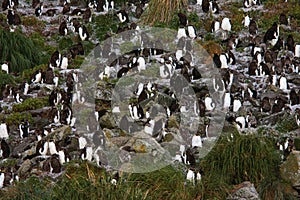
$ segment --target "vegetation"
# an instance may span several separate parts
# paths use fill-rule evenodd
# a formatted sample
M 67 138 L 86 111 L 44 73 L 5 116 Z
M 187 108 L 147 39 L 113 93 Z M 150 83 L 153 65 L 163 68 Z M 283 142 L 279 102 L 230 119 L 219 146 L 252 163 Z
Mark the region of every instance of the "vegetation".
M 0 29 L 0 44 L 1 48 L 0 55 L 0 62 L 2 63 L 8 60 L 10 68 L 10 71 L 16 73 L 21 72 L 25 69 L 27 69 L 37 65 L 41 63 L 41 50 L 36 46 L 35 46 L 33 41 L 29 38 L 18 32 L 10 32 L 6 31 L 1 28 Z
M 94 25 L 93 30 L 95 33 L 95 37 L 100 41 L 102 41 L 106 39 L 106 35 L 108 34 L 109 35 L 116 32 L 118 28 L 118 22 L 116 16 L 115 16 L 111 14 L 106 14 L 108 15 L 99 15 L 94 18 Z
M 7 74 L 4 72 L 0 71 L 0 89 L 1 95 L 3 90 L 7 84 L 13 85 L 15 84 L 15 80 L 13 76 L 9 74 Z
M 8 191 L 0 191 L 0 195 L 6 199 L 79 199 L 85 198 L 90 199 L 102 198 L 103 199 L 121 199 L 119 198 L 131 199 L 225 199 L 231 191 L 233 185 L 246 181 L 252 182 L 258 190 L 262 199 L 293 199 L 289 195 L 286 189 L 288 184 L 282 180 L 278 173 L 280 163 L 281 165 L 280 154 L 274 148 L 274 141 L 268 137 L 253 135 L 241 135 L 232 129 L 226 129 L 231 131 L 223 134 L 214 148 L 206 157 L 202 159 L 199 166 L 204 172 L 202 180 L 195 185 L 185 179 L 185 172 L 186 167 L 181 164 L 175 164 L 150 173 L 139 174 L 121 173 L 121 177 L 116 187 L 110 183 L 113 175 L 105 170 L 87 162 L 75 160 L 65 165 L 66 172 L 54 182 L 49 178 L 40 179 L 36 177 L 32 177 L 28 180 L 17 183 L 15 187 L 8 188 Z
M 186 9 L 188 5 L 188 1 L 186 0 L 163 0 L 165 1 L 157 0 L 153 0 L 149 2 L 149 7 L 142 16 L 142 19 L 145 24 L 153 25 L 158 22 L 163 23 L 169 23 L 177 14 L 179 12 Z
M 22 113 L 16 112 L 18 113 L 12 113 L 6 116 L 5 121 L 10 127 L 10 125 L 14 125 L 18 126 L 22 121 L 27 120 L 28 120 L 29 123 L 32 123 L 33 122 L 33 118 L 32 118 L 31 114 L 27 113 Z
M 46 97 L 42 98 L 30 98 L 26 99 L 20 104 L 14 104 L 12 108 L 12 111 L 15 112 L 20 112 L 42 108 L 46 106 L 48 106 L 48 98 Z

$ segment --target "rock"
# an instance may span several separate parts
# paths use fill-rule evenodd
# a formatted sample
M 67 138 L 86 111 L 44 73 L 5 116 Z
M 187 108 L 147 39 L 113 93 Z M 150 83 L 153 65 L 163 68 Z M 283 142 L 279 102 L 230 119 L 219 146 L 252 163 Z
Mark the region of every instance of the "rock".
M 107 113 L 102 117 L 101 117 L 99 122 L 101 127 L 101 128 L 105 128 L 112 129 L 116 127 L 117 127 L 115 120 L 111 113 Z
M 96 99 L 106 100 L 111 101 L 112 93 L 113 90 L 112 85 L 108 84 L 106 83 L 108 82 L 103 81 L 99 81 L 97 84 L 97 88 Z
M 17 172 L 18 176 L 22 179 L 27 177 L 29 174 L 32 167 L 31 165 L 31 161 L 28 159 L 24 161 L 20 167 Z
M 180 125 L 179 124 L 175 116 L 171 116 L 168 121 L 168 126 L 166 127 L 171 128 L 179 128 Z
M 287 181 L 291 183 L 292 186 L 298 190 L 300 190 L 300 151 L 292 151 L 290 155 L 288 156 L 286 161 L 284 161 L 280 167 L 280 173 L 282 178 Z
M 11 157 L 17 158 L 21 157 L 21 155 L 25 153 L 25 151 L 32 148 L 32 146 L 36 146 L 31 143 L 34 141 L 31 137 L 27 137 L 29 138 L 26 138 L 20 143 L 13 148 L 12 148 L 13 150 L 11 155 L 13 156 Z
M 235 186 L 235 188 L 232 192 L 226 199 L 229 200 L 260 200 L 259 195 L 256 190 L 254 186 L 251 182 L 244 182 L 240 184 Z
M 47 136 L 48 139 L 54 139 L 54 141 L 59 141 L 63 139 L 64 138 L 66 137 L 64 136 L 71 134 L 71 127 L 66 125 L 64 126 L 63 126 L 59 128 L 52 132 L 48 135 Z

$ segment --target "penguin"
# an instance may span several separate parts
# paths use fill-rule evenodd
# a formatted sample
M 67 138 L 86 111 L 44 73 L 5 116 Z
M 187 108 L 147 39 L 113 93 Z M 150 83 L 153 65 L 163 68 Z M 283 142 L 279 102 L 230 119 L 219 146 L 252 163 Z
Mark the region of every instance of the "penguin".
M 4 158 L 4 159 L 9 157 L 10 155 L 10 150 L 9 146 L 5 140 L 5 139 L 2 138 L 1 140 L 0 147 L 0 158 Z
M 4 186 L 5 177 L 5 173 L 1 172 L 0 173 L 0 188 L 3 188 Z
M 276 97 L 275 101 L 272 107 L 272 113 L 276 113 L 280 112 L 284 110 L 285 104 L 286 103 L 282 98 L 278 97 Z
M 300 108 L 296 108 L 295 113 L 295 117 L 296 123 L 298 126 L 299 128 L 300 124 Z
M 191 80 L 191 81 L 195 81 L 201 79 L 202 77 L 201 73 L 200 73 L 196 67 L 193 67 L 192 71 Z
M 214 64 L 217 68 L 221 68 L 222 64 L 220 58 L 221 57 L 217 54 L 214 54 L 213 59 Z
M 8 139 L 9 129 L 9 127 L 5 124 L 7 123 L 1 123 L 0 126 L 0 138 L 4 139 Z
M 275 52 L 270 49 L 268 49 L 264 54 L 264 61 L 267 63 L 273 63 L 274 59 L 277 57 L 275 53 Z
M 8 9 L 14 9 L 15 5 L 15 4 L 14 0 L 3 0 L 2 5 L 2 11 L 4 11 Z
M 192 138 L 192 148 L 201 148 L 202 146 L 202 140 L 200 135 L 199 134 L 195 134 Z
M 14 10 L 10 9 L 9 9 L 7 13 L 7 21 L 8 25 L 15 25 L 15 15 Z
M 8 73 L 10 72 L 8 62 L 4 62 L 1 66 L 1 70 L 5 72 L 6 74 L 10 74 Z
M 43 9 L 44 7 L 43 2 L 40 2 L 35 8 L 35 13 L 36 17 L 40 17 L 42 15 Z
M 138 20 L 140 18 L 144 11 L 143 6 L 140 2 L 136 7 L 135 14 L 135 16 Z
M 92 21 L 92 13 L 90 8 L 87 8 L 83 13 L 82 17 L 84 22 L 87 23 Z
M 61 60 L 59 68 L 63 70 L 66 70 L 68 67 L 68 57 L 67 56 L 63 56 L 61 59 Z
M 31 83 L 41 83 L 42 79 L 42 70 L 40 70 L 42 69 L 38 70 L 33 74 L 31 79 Z
M 48 147 L 50 155 L 52 155 L 57 154 L 58 156 L 57 146 L 55 142 L 52 140 L 51 139 L 48 143 Z
M 216 33 L 219 29 L 220 31 L 220 22 L 216 20 L 214 20 L 211 25 L 210 29 L 212 33 Z
M 234 99 L 233 104 L 233 112 L 238 112 L 239 110 L 242 106 L 242 102 L 240 98 L 236 96 Z
M 137 58 L 135 57 L 133 60 L 134 65 L 137 67 L 139 72 L 143 71 L 141 70 L 146 70 L 146 62 L 144 58 L 144 57 L 141 56 Z
M 250 21 L 248 31 L 249 29 L 249 34 L 253 36 L 256 35 L 257 35 L 258 29 L 258 28 L 257 24 L 255 20 L 251 19 Z
M 144 113 L 142 107 L 138 104 L 129 104 L 129 106 L 128 106 L 130 114 L 132 119 L 135 120 L 142 119 L 144 117 Z
M 72 11 L 71 15 L 74 16 L 81 16 L 83 12 L 80 8 L 76 8 Z
M 26 119 L 26 121 L 22 121 L 20 125 L 19 124 L 20 138 L 22 139 L 29 136 L 29 123 Z
M 32 0 L 31 8 L 32 7 L 34 9 L 40 4 L 40 0 Z
M 286 46 L 287 50 L 292 51 L 294 51 L 294 45 L 295 47 L 293 36 L 290 34 L 289 34 L 286 42 Z
M 73 45 L 71 46 L 69 50 L 71 54 L 73 59 L 76 59 L 74 58 L 78 55 L 84 55 L 85 51 L 84 52 L 84 48 L 81 42 L 77 43 L 79 44 Z
M 87 29 L 83 24 L 80 28 L 79 26 L 78 32 L 81 40 L 84 41 L 89 39 L 89 34 Z
M 299 100 L 298 94 L 299 96 L 299 90 L 298 93 L 296 92 L 295 88 L 292 88 L 289 94 L 290 104 L 291 106 L 296 105 L 300 103 Z
M 208 95 L 207 95 L 204 100 L 206 110 L 209 111 L 213 111 L 215 108 L 215 103 L 214 103 L 212 98 Z
M 295 45 L 294 56 L 298 58 L 300 58 L 300 44 L 296 44 L 298 45 Z
M 66 163 L 68 162 L 72 159 L 71 158 L 67 150 L 65 149 L 61 149 L 58 153 L 59 157 L 59 161 L 62 166 L 65 162 Z
M 110 182 L 112 185 L 117 185 L 117 183 L 118 183 L 120 178 L 119 173 L 120 172 L 115 172 L 117 173 L 113 174 L 113 177 Z
M 62 36 L 66 36 L 68 33 L 67 23 L 68 22 L 64 21 L 60 24 L 59 29 L 59 34 Z
M 111 8 L 112 11 L 114 8 L 114 1 L 110 1 L 109 3 L 109 0 L 105 0 L 104 11 L 108 12 Z
M 289 87 L 287 79 L 285 75 L 286 74 L 282 74 L 279 78 L 279 89 L 284 90 L 290 89 L 289 88 Z
M 50 159 L 50 164 L 49 162 L 50 166 L 50 171 L 48 172 L 53 173 L 60 173 L 61 171 L 61 165 L 59 160 L 59 156 L 57 155 L 52 155 Z
M 24 101 L 23 94 L 22 96 L 19 92 L 15 92 L 14 95 L 14 99 L 16 103 L 22 103 Z
M 274 22 L 271 28 L 269 28 L 265 34 L 263 40 L 265 44 L 270 43 L 274 47 L 277 42 L 279 38 L 279 27 L 277 23 L 278 22 Z
M 188 22 L 187 16 L 186 15 L 182 13 L 178 13 L 179 21 L 181 26 L 187 26 Z
M 51 56 L 50 61 L 49 67 L 51 68 L 58 67 L 59 67 L 61 60 L 61 55 L 57 49 Z
M 70 12 L 71 8 L 69 3 L 66 1 L 64 1 L 63 10 L 62 11 L 63 15 L 64 15 Z
M 45 13 L 48 17 L 52 17 L 56 15 L 56 13 L 57 9 L 48 9 Z
M 187 34 L 188 32 L 187 36 L 192 39 L 196 39 L 197 35 L 195 27 L 192 25 L 188 25 L 187 30 Z
M 261 112 L 270 112 L 271 110 L 271 106 L 270 99 L 268 97 L 264 97 L 261 102 L 261 107 L 260 105 L 261 109 Z
M 42 73 L 42 82 L 46 84 L 54 84 L 54 80 L 55 76 L 53 69 L 53 68 L 50 67 L 51 64 L 50 63 L 48 68 L 45 72 Z
M 195 173 L 191 168 L 189 169 L 188 169 L 186 177 L 187 180 L 191 182 L 194 182 L 195 178 Z
M 221 26 L 222 30 L 230 32 L 231 30 L 231 20 L 229 18 L 225 17 L 225 19 L 224 17 L 221 23 Z
M 69 125 L 71 124 L 72 116 L 72 110 L 70 106 L 66 104 L 63 104 L 61 109 L 60 120 L 61 124 Z
M 125 10 L 121 10 L 116 13 L 116 14 L 118 18 L 121 23 L 128 23 L 129 22 L 129 18 Z
M 49 142 L 47 141 L 40 140 L 37 145 L 36 148 L 36 154 L 39 155 L 46 156 L 48 152 L 49 146 Z
M 231 49 L 236 49 L 237 45 L 238 47 L 239 41 L 238 37 L 237 37 L 233 35 L 234 36 L 232 36 L 228 39 L 227 44 L 228 49 L 233 50 Z
M 249 118 L 248 114 L 245 118 L 245 116 L 241 116 L 236 118 L 235 121 L 237 128 L 239 131 L 244 131 L 247 127 L 248 129 L 248 116 Z
M 244 16 L 244 18 L 242 22 L 244 27 L 248 28 L 249 27 L 251 18 L 250 19 L 249 15 L 245 15 L 247 16 Z
M 282 25 L 288 25 L 288 21 L 286 16 L 285 13 L 281 13 L 279 17 L 279 24 Z
M 251 4 L 252 0 L 244 0 L 243 3 L 244 8 L 250 8 L 251 6 Z
M 124 67 L 120 68 L 120 69 L 117 73 L 117 78 L 120 78 L 128 73 L 129 69 L 128 67 Z
M 227 92 L 224 94 L 223 107 L 225 110 L 228 110 L 233 103 L 233 97 L 230 92 Z
M 178 28 L 177 37 L 178 40 L 182 38 L 186 38 L 187 37 L 185 28 L 182 26 L 181 26 Z
M 23 95 L 27 95 L 30 89 L 30 86 L 27 81 L 25 81 L 23 87 Z
M 202 10 L 204 13 L 208 13 L 210 8 L 209 0 L 202 0 Z
M 209 10 L 214 14 L 219 14 L 219 8 L 218 4 L 214 1 L 210 1 L 209 4 Z
M 81 152 L 81 159 L 84 160 L 92 161 L 93 150 L 92 147 L 84 147 Z
M 253 76 L 257 75 L 257 67 L 258 69 L 257 62 L 254 60 L 250 62 L 248 68 L 248 72 L 249 76 Z

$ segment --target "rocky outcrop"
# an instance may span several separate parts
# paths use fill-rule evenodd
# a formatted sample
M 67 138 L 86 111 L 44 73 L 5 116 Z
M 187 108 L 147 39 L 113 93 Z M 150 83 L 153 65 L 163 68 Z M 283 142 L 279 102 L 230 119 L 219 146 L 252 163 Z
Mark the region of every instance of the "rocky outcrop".
M 235 188 L 232 192 L 226 199 L 229 200 L 260 200 L 259 195 L 254 186 L 251 182 L 244 182 L 240 184 L 235 186 Z
M 300 151 L 293 151 L 287 158 L 287 159 L 280 167 L 280 169 L 281 177 L 285 180 L 291 183 L 291 184 L 295 189 L 300 190 Z

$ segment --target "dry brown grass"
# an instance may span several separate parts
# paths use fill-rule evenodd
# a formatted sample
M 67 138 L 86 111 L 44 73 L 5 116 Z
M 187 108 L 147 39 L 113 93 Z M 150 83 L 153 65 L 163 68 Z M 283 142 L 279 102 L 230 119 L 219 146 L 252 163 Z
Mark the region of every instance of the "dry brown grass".
M 166 23 L 170 22 L 174 15 L 181 10 L 185 9 L 188 5 L 188 1 L 186 0 L 151 0 L 149 4 L 148 10 L 144 13 L 142 17 L 142 21 L 146 24 L 150 25 L 154 25 L 157 22 Z

